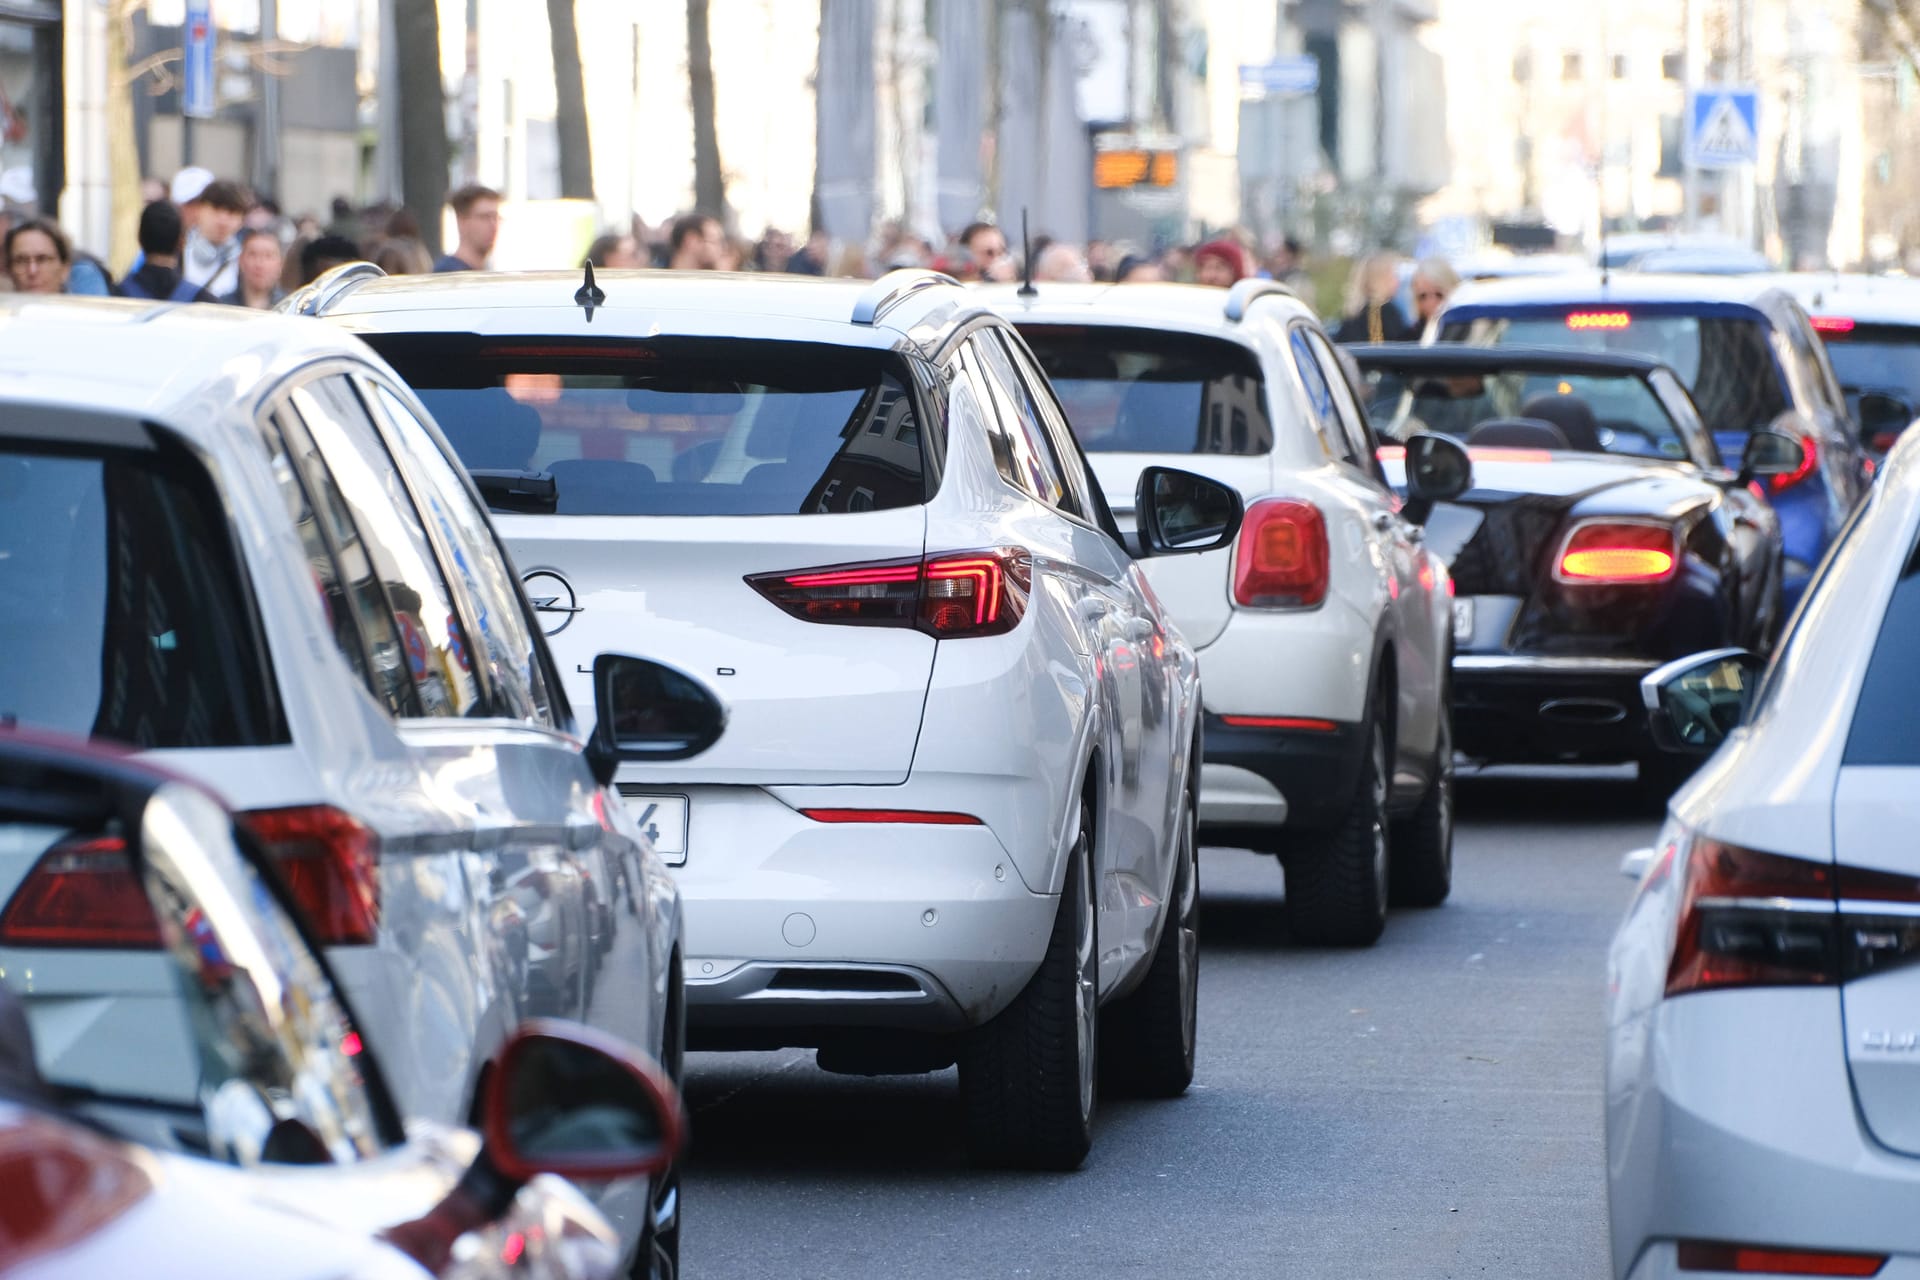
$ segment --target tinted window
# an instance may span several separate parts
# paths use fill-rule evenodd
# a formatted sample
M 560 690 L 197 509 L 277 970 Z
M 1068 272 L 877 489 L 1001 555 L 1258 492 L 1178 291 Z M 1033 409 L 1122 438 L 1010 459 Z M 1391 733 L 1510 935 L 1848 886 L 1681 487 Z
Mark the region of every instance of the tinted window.
M 499 711 L 514 718 L 554 723 L 550 699 L 534 647 L 533 631 L 526 618 L 503 550 L 497 543 L 483 513 L 473 504 L 459 475 L 410 408 L 388 388 L 375 385 L 374 398 L 392 424 L 409 467 L 417 468 L 420 494 L 427 518 L 435 525 L 472 604 L 473 620 L 501 707 Z
M 1034 405 L 1014 371 L 1005 349 L 990 331 L 984 331 L 968 341 L 1009 444 L 1017 484 L 1050 506 L 1071 506 L 1063 500 L 1066 487 L 1044 438 L 1043 428 Z
M 1893 591 L 1861 689 L 1842 763 L 1850 765 L 1920 765 L 1920 735 L 1913 726 L 1920 717 L 1920 636 L 1920 547 L 1916 547 Z
M 1209 338 L 1130 328 L 1029 325 L 1020 330 L 1052 385 L 1083 448 L 1089 452 L 1264 455 L 1272 449 L 1273 437 L 1257 358 L 1239 344 Z
M 295 390 L 290 399 L 313 439 L 352 517 L 371 577 L 363 577 L 362 599 L 369 616 L 380 617 L 383 599 L 398 627 L 401 661 L 418 697 L 419 711 L 428 716 L 462 716 L 482 710 L 467 638 L 409 495 L 349 383 L 339 375 L 318 379 Z M 391 658 L 380 665 L 391 669 Z
M 1298 330 L 1306 337 L 1308 344 L 1317 356 L 1326 385 L 1331 394 L 1336 414 L 1356 465 L 1371 473 L 1375 470 L 1374 462 L 1375 448 L 1366 419 L 1360 408 L 1348 383 L 1346 373 L 1328 341 L 1320 334 L 1305 330 Z
M 1290 335 L 1290 349 L 1307 396 L 1311 419 L 1325 449 L 1330 457 L 1358 464 L 1357 456 L 1342 424 L 1332 390 L 1321 367 L 1305 330 L 1297 328 Z
M 461 337 L 371 337 L 429 409 L 494 510 L 584 515 L 781 515 L 861 512 L 922 504 L 928 493 L 924 432 L 904 362 L 892 353 L 820 344 L 684 338 L 556 345 L 546 340 L 479 340 Z
M 1641 354 L 1660 360 L 1674 370 L 1689 389 L 1710 432 L 1743 432 L 1767 426 L 1790 407 L 1780 366 L 1771 345 L 1768 326 L 1758 318 L 1677 314 L 1598 305 L 1575 312 L 1527 313 L 1448 322 L 1442 340 L 1463 340 L 1485 345 L 1529 345 Z
M 1909 404 L 1920 406 L 1920 326 L 1859 324 L 1846 331 L 1829 331 L 1823 334 L 1830 362 L 1846 395 L 1850 413 L 1858 420 L 1858 400 L 1861 390 L 1889 391 L 1907 400 Z
M 222 522 L 223 504 L 201 465 L 178 448 L 136 451 L 0 442 L 0 719 L 150 748 L 239 747 L 287 740 L 244 574 Z

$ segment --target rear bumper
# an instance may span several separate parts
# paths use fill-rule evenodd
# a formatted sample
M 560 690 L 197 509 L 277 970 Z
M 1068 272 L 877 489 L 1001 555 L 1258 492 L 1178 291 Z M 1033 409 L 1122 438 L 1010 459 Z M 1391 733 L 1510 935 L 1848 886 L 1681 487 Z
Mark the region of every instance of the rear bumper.
M 1028 982 L 1046 949 L 1059 897 L 1029 891 L 1004 846 L 987 826 L 815 823 L 760 788 L 691 787 L 688 857 L 673 873 L 681 891 L 689 949 L 683 966 L 690 1038 L 697 1045 L 706 1033 L 757 1031 L 786 1044 L 815 1044 L 823 1032 L 851 1029 L 953 1032 L 979 1025 L 1001 1011 Z
M 1456 747 L 1468 757 L 1497 762 L 1627 761 L 1638 758 L 1650 745 L 1639 689 L 1640 679 L 1660 665 L 1655 659 L 1555 657 L 1501 654 L 1462 654 L 1453 659 L 1453 724 Z
M 1322 829 L 1334 825 L 1346 812 L 1357 787 L 1365 749 L 1365 735 L 1358 723 L 1335 723 L 1331 731 L 1235 726 L 1209 712 L 1205 718 L 1199 819 L 1203 837 L 1215 842 L 1270 849 L 1279 829 Z

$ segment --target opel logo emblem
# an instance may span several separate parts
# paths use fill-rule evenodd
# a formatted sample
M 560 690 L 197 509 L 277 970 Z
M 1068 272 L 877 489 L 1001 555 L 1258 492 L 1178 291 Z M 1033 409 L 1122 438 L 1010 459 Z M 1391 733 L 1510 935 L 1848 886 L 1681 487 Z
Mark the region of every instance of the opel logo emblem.
M 573 588 L 558 572 L 547 570 L 537 570 L 524 575 L 523 582 L 529 601 L 536 612 L 541 615 L 540 621 L 543 632 L 549 637 L 557 635 L 569 626 L 575 615 L 583 611 L 578 605 Z

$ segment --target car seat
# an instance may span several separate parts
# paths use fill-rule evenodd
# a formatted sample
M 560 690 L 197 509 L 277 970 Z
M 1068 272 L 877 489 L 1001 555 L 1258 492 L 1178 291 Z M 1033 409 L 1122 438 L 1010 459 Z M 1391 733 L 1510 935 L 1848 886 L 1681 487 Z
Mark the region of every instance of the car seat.
M 1572 450 L 1585 452 L 1605 452 L 1598 421 L 1590 406 L 1582 399 L 1575 396 L 1551 393 L 1534 396 L 1522 406 L 1520 417 L 1548 422 L 1558 427 Z
M 1541 449 L 1566 452 L 1570 447 L 1567 437 L 1560 427 L 1549 421 L 1530 418 L 1499 418 L 1477 424 L 1468 434 L 1467 443 L 1471 446 Z

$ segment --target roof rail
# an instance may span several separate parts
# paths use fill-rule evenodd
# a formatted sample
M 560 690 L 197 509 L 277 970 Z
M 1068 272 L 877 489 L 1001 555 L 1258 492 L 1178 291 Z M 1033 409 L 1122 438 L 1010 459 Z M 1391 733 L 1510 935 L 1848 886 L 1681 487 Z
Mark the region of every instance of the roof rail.
M 370 261 L 354 261 L 332 268 L 307 285 L 286 296 L 276 309 L 289 314 L 304 316 L 322 316 L 340 299 L 367 280 L 386 277 L 386 272 Z
M 889 309 L 913 293 L 928 288 L 949 285 L 958 286 L 959 282 L 947 274 L 923 268 L 903 268 L 887 272 L 872 283 L 857 300 L 851 318 L 853 324 L 872 326 Z
M 1230 289 L 1225 307 L 1225 317 L 1230 322 L 1237 323 L 1243 320 L 1251 306 L 1258 298 L 1270 295 L 1297 298 L 1293 290 L 1276 280 L 1259 278 L 1247 278 L 1236 282 Z

